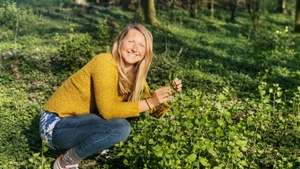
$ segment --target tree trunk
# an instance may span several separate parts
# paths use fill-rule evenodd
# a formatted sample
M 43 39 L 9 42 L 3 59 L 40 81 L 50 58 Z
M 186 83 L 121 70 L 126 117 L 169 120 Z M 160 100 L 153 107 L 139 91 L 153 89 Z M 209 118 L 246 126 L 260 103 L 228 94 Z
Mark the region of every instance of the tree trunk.
M 296 0 L 298 1 L 295 3 L 297 3 L 296 8 L 296 12 L 295 27 L 295 32 L 300 33 L 300 0 Z
M 200 1 L 201 0 L 191 0 L 190 7 L 190 15 L 192 18 L 196 18 L 198 12 L 198 8 Z
M 214 0 L 209 1 L 211 2 L 211 17 L 214 18 Z
M 238 2 L 240 1 L 238 0 L 230 0 L 230 4 L 231 16 L 230 21 L 232 22 L 236 22 L 235 18 L 235 14 Z
M 260 13 L 259 15 L 260 5 L 259 1 L 261 0 L 246 0 L 247 7 L 249 12 L 250 13 L 253 26 L 254 30 L 256 31 L 259 19 Z
M 277 10 L 275 11 L 282 13 L 286 13 L 286 0 L 278 0 L 277 3 Z
M 137 4 L 136 0 L 122 0 L 121 5 L 122 3 L 122 5 L 125 10 L 134 11 L 135 11 L 137 7 Z
M 201 0 L 200 5 L 201 10 L 205 10 L 203 11 L 207 10 L 208 6 L 207 5 L 207 0 Z
M 141 2 L 142 7 L 145 21 L 150 24 L 153 25 L 159 24 L 158 23 L 158 21 L 156 17 L 156 13 L 154 0 L 140 0 Z
M 88 3 L 87 4 L 86 0 L 74 0 L 74 3 L 80 5 L 87 5 Z

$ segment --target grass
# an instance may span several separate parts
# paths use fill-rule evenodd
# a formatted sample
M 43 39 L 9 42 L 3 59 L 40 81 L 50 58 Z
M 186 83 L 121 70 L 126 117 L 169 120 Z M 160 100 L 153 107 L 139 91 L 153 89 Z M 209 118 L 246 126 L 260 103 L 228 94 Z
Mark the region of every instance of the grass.
M 292 33 L 294 17 L 293 13 L 286 14 L 262 13 L 259 30 L 252 30 L 248 12 L 243 10 L 238 11 L 236 23 L 226 22 L 230 12 L 223 10 L 218 10 L 214 19 L 201 13 L 197 18 L 190 18 L 187 11 L 181 10 L 158 10 L 157 14 L 160 25 L 155 27 L 150 25 L 144 24 L 154 35 L 154 50 L 156 55 L 148 79 L 152 88 L 162 85 L 175 74 L 183 80 L 184 90 L 178 101 L 179 107 L 173 108 L 172 113 L 181 117 L 168 116 L 164 121 L 155 121 L 147 116 L 139 118 L 140 122 L 131 121 L 135 130 L 140 126 L 146 126 L 150 130 L 151 126 L 156 125 L 160 128 L 169 127 L 164 123 L 175 125 L 181 124 L 188 129 L 192 125 L 201 125 L 193 120 L 196 116 L 189 110 L 198 111 L 211 109 L 212 112 L 223 109 L 235 115 L 235 109 L 251 109 L 267 111 L 258 107 L 262 104 L 262 91 L 270 92 L 271 88 L 262 88 L 261 83 L 266 82 L 271 86 L 278 83 L 285 94 L 280 100 L 286 103 L 281 108 L 277 108 L 280 113 L 290 110 L 289 106 L 297 93 L 300 85 L 299 54 L 299 35 Z M 136 22 L 133 13 L 124 11 L 118 6 L 103 7 L 95 6 L 89 14 L 83 14 L 79 7 L 72 7 L 63 1 L 56 1 L 45 6 L 38 4 L 24 7 L 12 4 L 8 7 L 1 6 L 0 19 L 2 25 L 0 35 L 0 115 L 2 130 L 0 134 L 0 168 L 49 168 L 56 158 L 61 152 L 50 150 L 43 146 L 38 134 L 38 118 L 43 105 L 55 90 L 68 76 L 72 72 L 67 72 L 54 70 L 53 59 L 64 56 L 58 52 L 68 39 L 73 36 L 77 38 L 87 33 L 91 36 L 91 46 L 95 53 L 109 51 L 116 35 L 126 24 Z M 248 156 L 248 160 L 267 168 L 273 163 L 273 167 L 278 169 L 282 165 L 288 168 L 290 164 L 297 165 L 296 158 L 287 155 L 282 151 L 292 151 L 288 149 L 275 149 L 283 155 L 276 158 L 271 147 L 264 148 L 252 146 L 258 150 L 264 149 L 265 154 L 277 159 L 288 156 L 288 162 L 275 162 L 270 159 L 259 156 Z M 123 158 L 137 160 L 127 155 L 105 160 L 96 155 L 83 162 L 84 168 L 117 168 L 123 165 Z M 152 133 L 143 128 L 129 140 L 128 144 L 140 137 L 149 138 L 153 137 L 164 138 L 165 136 L 159 136 L 160 131 L 156 130 Z M 285 132 L 288 134 L 297 129 L 298 120 L 289 122 L 295 127 Z M 299 149 L 298 145 L 289 145 L 287 140 L 287 146 L 292 146 L 295 157 Z M 213 117 L 201 114 L 199 118 L 217 120 Z M 220 136 L 208 132 L 217 143 Z M 242 140 L 241 135 L 246 133 L 242 127 L 238 129 L 242 131 L 236 135 Z M 223 152 L 225 158 L 229 153 L 220 147 L 220 157 Z M 299 141 L 297 134 L 290 134 L 292 140 Z M 220 121 L 207 122 L 211 125 L 224 124 Z M 152 164 L 160 158 L 156 158 L 151 162 L 145 160 L 143 164 Z M 192 114 L 182 119 L 180 112 Z M 219 103 L 223 98 L 229 99 L 229 103 Z M 255 118 L 259 120 L 269 120 L 261 115 Z M 267 137 L 274 138 L 269 135 L 282 131 L 272 130 Z M 141 153 L 141 161 L 147 159 L 147 155 Z M 189 149 L 182 143 L 182 153 Z M 140 148 L 126 145 L 127 150 Z M 217 159 L 205 154 L 206 159 Z M 193 101 L 202 99 L 202 103 L 193 103 Z M 295 106 L 293 110 L 298 115 L 299 111 Z M 195 143 L 184 137 L 185 142 Z M 210 160 L 211 165 L 216 164 L 215 160 Z M 158 139 L 159 145 L 166 144 Z M 261 141 L 259 145 L 263 147 L 265 142 Z M 273 123 L 267 123 L 271 129 Z M 248 154 L 257 154 L 249 150 Z M 167 120 L 174 117 L 174 122 Z M 286 27 L 291 31 L 285 32 Z M 183 121 L 190 121 L 189 125 Z M 238 158 L 232 155 L 231 159 Z M 238 103 L 235 108 L 233 103 Z M 247 127 L 251 126 L 250 120 Z M 193 155 L 188 158 L 193 160 Z M 75 43 L 81 40 L 75 39 Z

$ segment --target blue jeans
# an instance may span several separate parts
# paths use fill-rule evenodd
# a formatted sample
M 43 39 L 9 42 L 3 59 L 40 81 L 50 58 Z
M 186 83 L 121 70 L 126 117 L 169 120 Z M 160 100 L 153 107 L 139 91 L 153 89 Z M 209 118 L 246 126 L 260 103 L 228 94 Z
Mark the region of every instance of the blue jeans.
M 112 146 L 121 141 L 125 141 L 129 135 L 131 130 L 130 123 L 125 119 L 116 119 L 106 120 L 95 114 L 86 114 L 63 118 L 58 122 L 56 124 L 53 130 L 52 141 L 55 149 L 69 149 L 74 147 L 79 158 L 85 158 L 89 156 L 100 152 Z

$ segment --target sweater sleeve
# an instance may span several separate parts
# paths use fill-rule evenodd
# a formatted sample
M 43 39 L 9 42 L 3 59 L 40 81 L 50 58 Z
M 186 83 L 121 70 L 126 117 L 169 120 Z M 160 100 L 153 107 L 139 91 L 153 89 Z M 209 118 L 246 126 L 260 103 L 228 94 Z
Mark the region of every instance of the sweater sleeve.
M 100 114 L 104 119 L 121 118 L 126 118 L 130 117 L 139 116 L 138 101 L 128 102 L 124 102 L 122 97 L 118 94 L 118 73 L 117 68 L 112 57 L 98 57 L 102 60 L 96 61 L 93 70 L 92 77 L 92 81 L 94 88 L 94 92 L 96 104 L 98 110 Z

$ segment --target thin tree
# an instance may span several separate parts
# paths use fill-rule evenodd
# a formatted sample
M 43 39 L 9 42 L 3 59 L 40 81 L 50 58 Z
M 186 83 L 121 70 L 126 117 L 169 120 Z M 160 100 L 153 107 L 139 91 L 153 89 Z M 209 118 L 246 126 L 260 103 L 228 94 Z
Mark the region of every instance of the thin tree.
M 300 33 L 300 0 L 297 0 L 296 9 L 295 25 L 295 32 Z
M 277 3 L 277 7 L 276 11 L 282 13 L 286 13 L 286 0 L 278 0 Z
M 124 9 L 126 10 L 135 11 L 138 6 L 137 7 L 137 2 L 133 0 L 122 0 L 121 3 Z
M 214 18 L 214 0 L 209 1 L 212 3 L 210 4 L 211 6 L 210 5 L 211 9 L 211 17 Z
M 148 24 L 154 25 L 158 24 L 158 21 L 156 15 L 155 3 L 154 0 L 140 0 L 140 1 L 143 11 L 145 22 L 150 23 Z
M 202 10 L 206 11 L 208 7 L 207 2 L 207 0 L 201 0 L 200 5 L 201 10 Z
M 246 4 L 248 9 L 249 14 L 250 13 L 253 26 L 254 30 L 256 31 L 259 19 L 260 13 L 259 15 L 260 5 L 259 1 L 261 0 L 246 0 Z
M 88 4 L 86 0 L 74 0 L 74 3 L 80 5 L 87 5 Z
M 190 15 L 193 19 L 194 18 L 197 16 L 198 11 L 198 7 L 200 3 L 200 0 L 191 0 L 190 5 L 189 3 L 190 9 Z
M 230 21 L 232 22 L 236 22 L 235 17 L 235 13 L 237 8 L 238 2 L 239 4 L 239 0 L 230 0 L 229 7 L 230 5 L 231 14 Z

